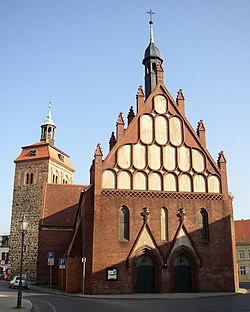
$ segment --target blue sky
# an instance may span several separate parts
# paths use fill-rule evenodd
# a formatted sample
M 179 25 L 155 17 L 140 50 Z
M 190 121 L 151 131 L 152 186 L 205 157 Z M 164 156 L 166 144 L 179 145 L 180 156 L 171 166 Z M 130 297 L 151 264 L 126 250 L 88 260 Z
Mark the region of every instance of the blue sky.
M 152 8 L 154 12 L 154 37 L 164 62 L 165 85 L 175 99 L 179 88 L 183 89 L 186 101 L 186 115 L 195 130 L 198 122 L 202 117 L 206 128 L 207 148 L 216 161 L 219 151 L 224 150 L 227 161 L 229 190 L 234 196 L 234 211 L 235 219 L 250 219 L 250 213 L 248 197 L 250 170 L 249 159 L 250 149 L 249 145 L 250 83 L 250 1 L 246 0 L 182 0 L 134 1 L 108 0 L 104 1 L 66 0 L 45 0 L 41 1 L 27 0 L 2 0 L 0 4 L 0 34 L 1 38 L 0 61 L 0 95 L 2 134 L 1 170 L 0 233 L 9 233 L 13 187 L 14 165 L 13 160 L 20 154 L 22 146 L 34 143 L 40 140 L 40 127 L 47 114 L 49 101 L 53 103 L 52 112 L 53 119 L 57 126 L 56 133 L 56 146 L 70 155 L 72 164 L 76 170 L 73 183 L 82 184 L 89 184 L 89 169 L 97 143 L 100 142 L 105 156 L 108 151 L 108 143 L 111 132 L 115 130 L 115 125 L 119 112 L 123 112 L 125 119 L 131 105 L 135 107 L 135 96 L 139 86 L 144 84 L 143 54 L 149 42 L 149 16 L 145 12 Z

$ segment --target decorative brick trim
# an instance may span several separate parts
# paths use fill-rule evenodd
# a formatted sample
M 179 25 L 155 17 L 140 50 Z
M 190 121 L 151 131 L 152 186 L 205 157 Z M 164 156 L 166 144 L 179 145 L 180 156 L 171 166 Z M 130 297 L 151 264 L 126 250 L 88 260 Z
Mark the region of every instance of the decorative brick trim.
M 131 197 L 138 198 L 142 197 L 155 198 L 168 198 L 181 199 L 185 199 L 208 200 L 223 200 L 223 198 L 222 194 L 218 194 L 198 193 L 193 193 L 163 192 L 164 191 L 159 192 L 145 191 L 115 190 L 102 190 L 102 195 L 105 196 L 120 197 L 118 196 L 125 197 Z

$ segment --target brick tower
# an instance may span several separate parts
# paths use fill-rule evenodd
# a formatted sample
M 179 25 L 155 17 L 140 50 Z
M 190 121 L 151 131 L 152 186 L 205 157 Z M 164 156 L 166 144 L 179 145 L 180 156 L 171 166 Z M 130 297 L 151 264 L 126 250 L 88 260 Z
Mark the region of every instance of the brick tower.
M 42 208 L 47 184 L 72 184 L 72 179 L 74 170 L 70 162 L 69 156 L 54 146 L 55 136 L 55 131 L 56 127 L 52 119 L 51 112 L 51 106 L 49 106 L 48 114 L 44 122 L 41 126 L 41 140 L 37 143 L 22 147 L 22 152 L 14 161 L 16 165 L 15 171 L 14 182 L 13 200 L 11 224 L 10 243 L 10 258 L 12 261 L 12 274 L 18 274 L 19 270 L 20 252 L 21 246 L 19 226 L 19 222 L 24 215 L 29 222 L 29 226 L 25 236 L 24 256 L 23 265 L 23 274 L 27 274 L 31 281 L 36 281 L 37 275 L 38 248 L 39 236 L 39 224 L 41 217 Z

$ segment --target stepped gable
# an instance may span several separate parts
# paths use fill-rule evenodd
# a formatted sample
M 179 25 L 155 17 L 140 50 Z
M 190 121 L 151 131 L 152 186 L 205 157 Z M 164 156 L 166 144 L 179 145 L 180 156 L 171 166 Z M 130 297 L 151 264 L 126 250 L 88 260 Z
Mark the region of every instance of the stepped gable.
M 125 130 L 123 137 L 119 136 L 117 142 L 107 156 L 103 162 L 103 188 L 120 189 L 172 191 L 189 191 L 219 193 L 221 192 L 221 173 L 220 169 L 209 153 L 197 134 L 185 116 L 183 107 L 179 107 L 166 88 L 163 84 L 158 84 L 143 105 Z M 184 107 L 184 95 L 182 99 Z M 163 189 L 159 185 L 163 184 Z M 163 180 L 157 183 L 157 180 Z

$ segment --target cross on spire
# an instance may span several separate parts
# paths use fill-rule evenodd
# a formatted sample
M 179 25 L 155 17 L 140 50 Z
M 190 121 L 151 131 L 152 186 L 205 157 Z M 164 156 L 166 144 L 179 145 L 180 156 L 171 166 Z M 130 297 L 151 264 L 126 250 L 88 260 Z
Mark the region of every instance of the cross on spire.
M 153 24 L 152 17 L 153 13 L 154 14 L 156 13 L 152 11 L 152 9 L 149 10 L 151 11 L 145 12 L 150 15 L 150 19 L 149 24 Z

